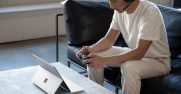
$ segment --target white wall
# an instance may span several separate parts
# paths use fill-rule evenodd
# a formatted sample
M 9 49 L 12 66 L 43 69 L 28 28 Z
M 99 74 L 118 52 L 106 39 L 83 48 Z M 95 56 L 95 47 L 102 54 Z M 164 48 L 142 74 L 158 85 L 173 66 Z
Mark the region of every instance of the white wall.
M 0 43 L 16 41 L 31 39 L 38 38 L 53 36 L 55 36 L 55 16 L 53 15 L 46 15 L 44 16 L 28 17 L 15 19 L 1 20 L 0 23 Z M 64 19 L 63 17 L 59 17 L 59 35 L 63 35 L 65 34 Z
M 0 7 L 0 43 L 10 42 L 24 40 L 38 38 L 53 36 L 55 36 L 55 18 L 56 14 L 63 13 L 63 11 L 62 7 L 59 3 L 55 2 L 57 3 L 39 4 L 22 6 L 22 7 L 20 6 Z M 65 28 L 64 19 L 62 15 L 60 18 L 59 16 L 59 35 L 65 35 Z M 18 0 L 21 1 L 23 0 Z
M 54 2 L 59 2 L 62 0 L 0 0 L 0 7 L 16 6 L 25 5 L 34 4 L 47 3 L 51 2 L 49 3 Z

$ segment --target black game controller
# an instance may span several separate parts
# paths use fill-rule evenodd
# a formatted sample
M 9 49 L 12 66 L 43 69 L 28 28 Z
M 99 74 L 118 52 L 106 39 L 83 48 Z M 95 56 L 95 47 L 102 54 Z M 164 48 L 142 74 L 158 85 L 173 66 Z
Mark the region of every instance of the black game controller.
M 80 57 L 82 61 L 88 59 L 89 59 L 88 54 L 89 53 L 82 53 L 80 56 Z M 89 62 L 85 64 L 90 64 L 92 62 Z
M 80 57 L 82 61 L 88 59 L 89 59 L 88 54 L 89 53 L 82 53 L 80 56 Z

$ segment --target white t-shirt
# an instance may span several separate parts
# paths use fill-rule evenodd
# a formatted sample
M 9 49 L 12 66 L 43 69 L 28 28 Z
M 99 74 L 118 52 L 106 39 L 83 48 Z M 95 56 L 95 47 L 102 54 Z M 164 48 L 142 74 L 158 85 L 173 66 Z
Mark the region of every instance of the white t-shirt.
M 138 39 L 149 40 L 153 41 L 150 47 L 144 57 L 154 58 L 163 57 L 169 57 L 170 55 L 167 36 L 166 31 L 161 13 L 158 7 L 154 4 L 146 0 L 140 0 L 140 2 L 138 6 L 135 11 L 131 14 L 127 14 L 126 12 L 120 13 L 116 11 L 114 11 L 113 19 L 111 24 L 110 27 L 111 28 L 116 30 L 120 30 L 123 37 L 129 48 L 133 49 L 136 48 L 137 43 Z

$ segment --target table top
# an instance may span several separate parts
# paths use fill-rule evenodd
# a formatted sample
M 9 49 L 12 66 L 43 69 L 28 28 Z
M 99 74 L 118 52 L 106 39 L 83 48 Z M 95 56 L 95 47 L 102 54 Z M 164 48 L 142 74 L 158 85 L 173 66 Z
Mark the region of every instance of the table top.
M 29 67 L 23 68 L 10 70 L 4 71 L 0 71 L 0 90 L 1 94 L 45 94 L 45 92 L 44 92 L 39 88 L 31 82 L 32 78 L 36 71 L 39 66 L 31 66 L 33 67 Z M 92 81 L 80 74 L 71 69 L 59 62 L 54 62 L 56 63 L 52 63 L 57 69 L 58 70 L 60 74 L 66 77 L 77 84 L 78 85 L 84 89 L 84 91 L 75 94 L 116 94 Z

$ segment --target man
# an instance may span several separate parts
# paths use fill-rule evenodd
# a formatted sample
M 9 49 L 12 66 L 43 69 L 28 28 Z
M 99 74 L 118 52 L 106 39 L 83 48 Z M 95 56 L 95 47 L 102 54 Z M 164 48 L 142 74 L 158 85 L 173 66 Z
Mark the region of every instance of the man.
M 106 35 L 96 43 L 90 46 L 86 46 L 81 49 L 77 54 L 77 58 L 80 59 L 80 55 L 85 52 L 89 53 L 89 59 L 84 60 L 83 63 L 88 65 L 89 78 L 94 81 L 103 86 L 103 67 L 106 66 L 120 67 L 120 72 L 121 70 L 122 76 L 121 81 L 123 94 L 140 94 L 141 83 L 141 79 L 149 78 L 167 74 L 170 70 L 170 55 L 167 37 L 162 16 L 161 15 L 160 11 L 156 5 L 148 1 L 140 0 L 109 0 L 111 8 L 115 10 L 111 24 L 109 29 Z M 118 37 L 121 32 L 124 39 L 128 46 L 129 47 L 119 47 L 113 46 Z

